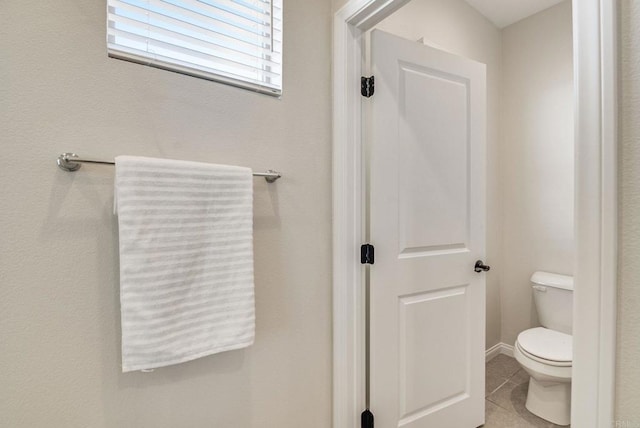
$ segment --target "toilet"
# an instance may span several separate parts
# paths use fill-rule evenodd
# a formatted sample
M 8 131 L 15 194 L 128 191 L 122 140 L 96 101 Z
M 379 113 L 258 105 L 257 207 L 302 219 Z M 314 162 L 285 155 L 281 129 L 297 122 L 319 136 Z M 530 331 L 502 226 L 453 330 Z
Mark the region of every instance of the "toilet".
M 519 333 L 514 348 L 514 357 L 529 375 L 530 379 L 526 402 L 526 408 L 532 413 L 557 425 L 565 426 L 570 424 L 572 364 L 572 335 L 573 277 L 545 272 L 535 272 L 531 278 L 534 301 L 541 327 L 532 328 Z

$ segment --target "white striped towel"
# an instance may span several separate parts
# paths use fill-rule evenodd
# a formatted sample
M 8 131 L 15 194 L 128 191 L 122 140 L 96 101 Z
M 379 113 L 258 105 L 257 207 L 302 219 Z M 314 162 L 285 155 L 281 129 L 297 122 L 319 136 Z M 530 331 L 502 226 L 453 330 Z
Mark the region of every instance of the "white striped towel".
M 255 331 L 252 228 L 252 172 L 248 168 L 192 162 L 127 156 L 116 157 L 115 202 L 119 225 L 121 321 L 122 325 L 122 372 L 156 368 L 188 361 L 212 354 L 248 346 L 253 343 Z

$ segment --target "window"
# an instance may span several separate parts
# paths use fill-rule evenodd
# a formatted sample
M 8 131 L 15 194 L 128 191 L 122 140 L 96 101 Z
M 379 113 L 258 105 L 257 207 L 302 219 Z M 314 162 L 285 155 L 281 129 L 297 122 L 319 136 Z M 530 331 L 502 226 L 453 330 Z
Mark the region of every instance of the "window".
M 274 95 L 281 95 L 282 88 L 282 0 L 108 0 L 107 29 L 108 52 L 110 56 L 226 83 Z

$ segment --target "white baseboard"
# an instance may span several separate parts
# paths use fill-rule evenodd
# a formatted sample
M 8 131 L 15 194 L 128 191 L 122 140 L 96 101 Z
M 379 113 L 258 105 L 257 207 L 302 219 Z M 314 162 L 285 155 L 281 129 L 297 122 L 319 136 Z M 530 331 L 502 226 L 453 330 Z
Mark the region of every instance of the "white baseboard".
M 486 350 L 486 363 L 497 356 L 497 355 L 502 354 L 512 357 L 514 356 L 513 351 L 513 346 L 501 342 L 497 344 Z

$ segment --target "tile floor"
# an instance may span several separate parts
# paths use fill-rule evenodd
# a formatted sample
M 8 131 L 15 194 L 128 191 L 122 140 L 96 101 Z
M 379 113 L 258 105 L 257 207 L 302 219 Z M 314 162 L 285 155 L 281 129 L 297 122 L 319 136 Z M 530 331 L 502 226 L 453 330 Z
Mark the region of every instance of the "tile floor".
M 528 388 L 529 377 L 514 358 L 500 354 L 486 364 L 485 408 L 486 416 L 485 428 L 522 428 L 539 427 L 550 428 L 559 426 L 542 419 L 529 412 L 525 407 L 526 396 Z

